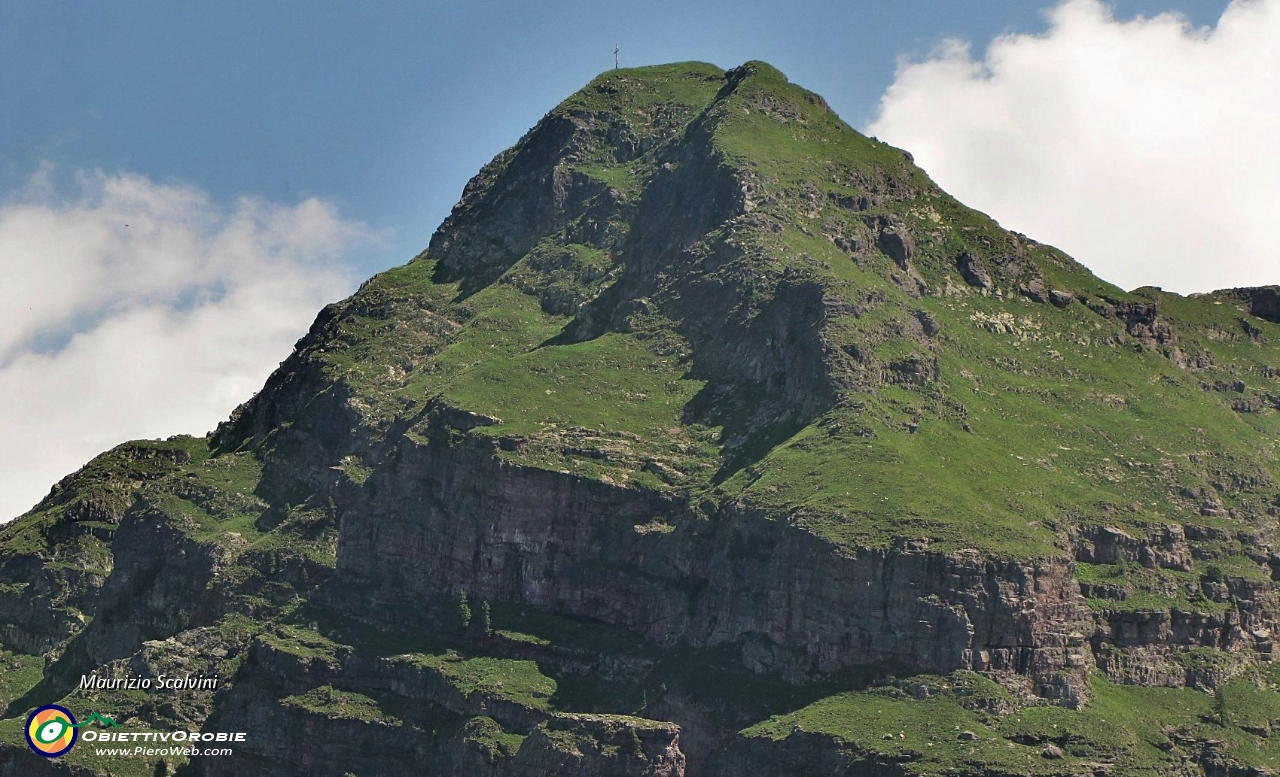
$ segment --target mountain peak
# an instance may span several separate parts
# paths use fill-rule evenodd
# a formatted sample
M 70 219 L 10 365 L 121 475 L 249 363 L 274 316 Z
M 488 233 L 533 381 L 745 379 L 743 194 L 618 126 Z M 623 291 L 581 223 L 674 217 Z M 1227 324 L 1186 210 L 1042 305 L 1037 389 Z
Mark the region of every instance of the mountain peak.
M 1167 376 L 1174 392 L 1201 403 L 1204 372 L 1264 369 L 1255 353 L 1214 350 L 1235 323 L 1206 323 L 1200 302 L 1139 290 L 1131 295 L 1101 281 L 1059 251 L 1007 230 L 940 191 L 904 152 L 855 132 L 815 96 L 764 63 L 750 62 L 726 72 L 699 62 L 606 72 L 552 110 L 514 146 L 484 167 L 415 262 L 373 280 L 350 301 L 325 312 L 294 358 L 217 438 L 223 446 L 264 445 L 309 391 L 332 397 L 323 375 L 353 395 L 342 411 L 362 433 L 336 439 L 328 459 L 354 455 L 377 468 L 387 431 L 401 423 L 427 434 L 447 407 L 498 420 L 467 431 L 498 443 L 501 458 L 667 493 L 780 510 L 803 504 L 810 530 L 838 544 L 887 543 L 907 536 L 1016 556 L 1054 556 L 1070 543 L 1043 527 L 1062 511 L 1093 515 L 1101 492 L 1150 505 L 1150 495 L 1101 481 L 1090 462 L 1108 446 L 1089 442 L 1090 455 L 1048 477 L 1074 496 L 1044 509 L 1043 521 L 1027 523 L 1024 502 L 1004 495 L 1026 459 L 993 459 L 938 502 L 882 462 L 917 459 L 921 439 L 935 452 L 999 449 L 1008 419 L 1022 417 L 1016 393 L 992 397 L 988 387 L 1109 381 L 1114 360 Z M 1037 389 L 1045 415 L 1036 440 L 1086 435 L 1078 393 Z M 880 512 L 869 490 L 841 486 L 879 471 L 878 495 L 900 515 L 893 523 L 847 518 Z M 958 502 L 984 514 L 991 531 L 971 532 L 951 515 Z M 1230 407 L 1218 407 L 1223 451 L 1236 444 Z M 1188 510 L 1190 503 L 1175 491 L 1154 502 L 1159 511 Z M 817 482 L 792 477 L 793 460 L 807 461 Z M 855 476 L 847 451 L 871 450 Z
M 240 758 L 194 764 L 195 774 L 300 772 L 322 761 L 340 772 L 514 774 L 684 774 L 685 759 L 711 775 L 902 764 L 912 773 L 1044 774 L 1173 772 L 1196 756 L 1218 768 L 1222 753 L 1260 764 L 1250 737 L 1277 716 L 1233 720 L 1232 708 L 1259 710 L 1279 621 L 1280 335 L 1273 288 L 1192 297 L 1112 287 L 1056 249 L 1009 231 L 943 193 L 904 152 L 854 131 L 822 101 L 762 62 L 725 71 L 700 62 L 606 72 L 561 103 L 474 177 L 423 253 L 325 309 L 268 383 L 209 438 L 118 446 L 63 482 L 37 509 L 0 533 L 0 640 L 51 659 L 9 713 L 70 697 L 81 674 L 227 671 L 227 688 L 162 705 L 127 696 L 94 699 L 116 718 L 194 727 L 250 722 L 255 733 Z M 1145 731 L 1177 731 L 1168 748 L 1115 734 L 1117 716 Z M 1224 688 L 1215 718 L 1199 688 Z M 357 757 L 411 747 L 415 759 Z M 1173 687 L 1159 697 L 1128 686 L 1155 682 Z

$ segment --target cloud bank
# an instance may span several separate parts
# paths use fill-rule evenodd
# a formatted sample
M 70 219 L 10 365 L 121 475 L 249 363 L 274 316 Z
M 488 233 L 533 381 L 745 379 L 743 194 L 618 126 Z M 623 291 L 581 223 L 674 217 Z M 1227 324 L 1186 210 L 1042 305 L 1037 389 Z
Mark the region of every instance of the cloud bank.
M 196 187 L 156 182 L 138 175 L 81 174 L 75 195 L 61 198 L 49 183 L 47 170 L 34 177 L 24 193 L 0 205 L 0 287 L 5 293 L 0 311 L 0 471 L 0 522 L 17 516 L 41 498 L 54 482 L 120 441 L 185 433 L 203 434 L 257 390 L 306 329 L 320 307 L 352 290 L 353 282 L 344 257 L 371 238 L 362 225 L 342 219 L 332 206 L 314 198 L 289 207 L 247 198 L 223 207 Z
M 868 132 L 908 150 L 941 187 L 1009 227 L 1062 248 L 1107 280 L 1126 288 L 1154 284 L 1182 293 L 1229 287 L 1280 283 L 1280 229 L 1275 228 L 1280 199 L 1280 9 L 1280 0 L 1234 0 L 1213 28 L 1193 28 L 1175 14 L 1121 21 L 1099 0 L 1067 0 L 1050 13 L 1050 28 L 1042 35 L 1010 35 L 996 39 L 979 58 L 965 41 L 949 40 L 926 62 L 902 63 Z

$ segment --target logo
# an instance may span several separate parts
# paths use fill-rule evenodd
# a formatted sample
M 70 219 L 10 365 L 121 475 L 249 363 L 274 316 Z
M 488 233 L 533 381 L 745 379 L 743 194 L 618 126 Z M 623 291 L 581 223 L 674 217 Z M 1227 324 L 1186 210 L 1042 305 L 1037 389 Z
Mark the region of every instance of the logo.
M 69 710 L 58 705 L 46 705 L 36 709 L 29 715 L 25 730 L 26 740 L 33 751 L 42 756 L 49 758 L 56 758 L 69 752 L 76 742 L 78 736 L 76 719 Z
M 36 709 L 29 715 L 25 731 L 27 742 L 33 751 L 48 758 L 55 758 L 63 755 L 70 751 L 78 739 L 78 729 L 97 721 L 102 727 L 120 727 L 112 718 L 92 712 L 85 721 L 77 722 L 75 716 L 67 709 L 58 705 L 46 705 Z

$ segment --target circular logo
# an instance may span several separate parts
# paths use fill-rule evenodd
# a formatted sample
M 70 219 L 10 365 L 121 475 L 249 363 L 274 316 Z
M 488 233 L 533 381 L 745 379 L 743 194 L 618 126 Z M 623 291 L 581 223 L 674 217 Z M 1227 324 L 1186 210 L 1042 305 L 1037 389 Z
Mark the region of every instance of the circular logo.
M 63 755 L 71 750 L 77 739 L 76 719 L 68 709 L 57 705 L 46 705 L 36 709 L 29 715 L 25 730 L 27 743 L 35 753 L 48 758 L 55 758 Z

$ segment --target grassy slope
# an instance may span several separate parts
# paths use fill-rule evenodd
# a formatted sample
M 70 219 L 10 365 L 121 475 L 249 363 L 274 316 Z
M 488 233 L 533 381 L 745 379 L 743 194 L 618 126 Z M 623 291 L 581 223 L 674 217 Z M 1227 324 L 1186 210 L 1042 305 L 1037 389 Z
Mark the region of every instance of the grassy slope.
M 231 612 L 214 623 L 185 632 L 163 643 L 152 643 L 153 659 L 173 673 L 209 674 L 216 670 L 228 680 L 236 673 L 249 640 L 295 608 L 301 597 L 293 585 L 278 578 L 276 571 L 293 562 L 312 570 L 331 569 L 335 562 L 332 516 L 319 516 L 306 505 L 295 508 L 268 527 L 260 523 L 268 505 L 254 495 L 263 470 L 255 455 L 247 452 L 211 457 L 205 440 L 181 437 L 166 441 L 130 443 L 104 455 L 64 482 L 61 501 L 11 524 L 0 537 L 0 547 L 8 559 L 31 553 L 49 559 L 45 568 L 86 564 L 113 565 L 110 545 L 116 526 L 85 535 L 86 521 L 72 522 L 67 510 L 82 501 L 109 498 L 161 517 L 193 546 L 218 546 L 231 554 L 210 585 L 227 593 L 223 606 Z M 82 715 L 90 711 L 108 715 L 128 729 L 141 726 L 166 730 L 190 726 L 190 714 L 201 720 L 211 700 L 209 691 L 189 698 L 167 692 L 148 693 L 140 690 L 56 691 L 60 684 L 41 684 L 40 658 L 4 653 L 0 660 L 6 664 L 0 691 L 9 716 L 0 721 L 0 731 L 15 733 L 3 741 L 22 741 L 18 733 L 29 709 L 36 704 L 59 703 Z M 151 775 L 156 758 L 112 759 L 112 774 Z M 65 760 L 84 767 L 101 767 L 90 748 L 80 745 Z M 134 673 L 124 665 L 108 665 L 97 670 L 105 676 L 122 676 Z M 171 767 L 186 759 L 168 757 Z
M 1262 369 L 1279 360 L 1280 327 L 1257 320 L 1262 346 L 1240 336 L 1240 313 L 1227 306 L 1154 292 L 1186 351 L 1211 352 L 1218 367 L 1193 373 L 1125 340 L 1122 325 L 1074 304 L 1065 310 L 1031 303 L 1009 291 L 1001 298 L 940 290 L 966 288 L 948 261 L 957 251 L 1006 239 L 992 222 L 936 191 L 899 151 L 853 132 L 814 97 L 760 63 L 756 75 L 741 84 L 715 134 L 726 159 L 761 176 L 769 195 L 761 209 L 786 224 L 781 235 L 757 235 L 762 270 L 790 268 L 814 277 L 831 296 L 853 302 L 871 288 L 885 300 L 862 315 L 829 320 L 823 334 L 834 343 L 870 343 L 879 362 L 938 357 L 941 377 L 925 386 L 890 386 L 874 393 L 847 393 L 828 415 L 777 447 L 752 471 L 741 470 L 723 486 L 723 493 L 749 499 L 774 512 L 806 507 L 810 526 L 838 543 L 883 543 L 895 535 L 928 536 L 947 544 L 1025 556 L 1058 552 L 1044 524 L 1068 514 L 1137 525 L 1200 519 L 1176 492 L 1187 484 L 1209 486 L 1228 468 L 1271 478 L 1277 466 L 1274 442 L 1280 434 L 1276 412 L 1235 413 L 1231 397 L 1202 390 L 1202 382 L 1243 380 L 1246 396 L 1272 388 Z M 639 468 L 649 458 L 669 457 L 701 487 L 716 469 L 715 429 L 688 428 L 682 422 L 685 406 L 704 384 L 688 377 L 687 347 L 659 317 L 647 331 L 609 334 L 581 344 L 551 345 L 570 317 L 546 311 L 537 295 L 550 284 L 572 296 L 584 265 L 608 279 L 610 253 L 571 246 L 569 263 L 544 261 L 552 247 L 542 246 L 512 266 L 501 281 L 467 298 L 455 284 L 434 282 L 434 264 L 427 256 L 371 280 L 345 311 L 338 332 L 318 354 L 332 376 L 347 382 L 371 417 L 412 417 L 432 398 L 502 419 L 476 434 L 521 436 L 531 442 L 513 457 L 525 463 L 663 486 Z M 624 123 L 639 138 L 670 135 L 710 102 L 722 82 L 714 67 L 694 64 L 607 73 L 555 110 L 566 115 L 596 114 Z M 823 191 L 855 197 L 862 181 L 895 180 L 914 189 L 915 197 L 875 204 L 868 213 L 890 215 L 912 226 L 918 242 L 914 262 L 935 293 L 917 300 L 883 278 L 892 268 L 882 255 L 855 264 L 819 235 L 832 222 L 851 217 L 820 198 L 817 208 L 802 208 L 797 192 L 815 183 Z M 1048 248 L 1030 248 L 1051 286 L 1129 299 Z M 570 166 L 641 187 L 655 160 L 646 154 L 619 164 L 601 146 L 582 153 Z M 918 311 L 926 311 L 942 325 L 936 346 L 911 336 L 883 334 Z M 7 531 L 4 540 L 15 552 L 34 549 L 42 516 L 36 515 Z M 1225 491 L 1226 506 L 1254 513 L 1264 506 L 1257 495 Z M 613 455 L 586 457 L 564 452 L 566 439 Z
M 1077 774 L 1095 762 L 1115 763 L 1115 775 L 1169 775 L 1186 757 L 1199 758 L 1199 742 L 1213 741 L 1216 752 L 1246 766 L 1274 769 L 1280 764 L 1280 744 L 1268 734 L 1280 715 L 1280 694 L 1276 694 L 1276 671 L 1269 670 L 1234 681 L 1221 691 L 1222 701 L 1196 690 L 1118 686 L 1094 679 L 1095 702 L 1079 713 L 1050 705 L 1026 707 L 1003 716 L 991 713 L 983 698 L 1000 699 L 1003 689 L 971 673 L 909 679 L 892 686 L 830 696 L 789 714 L 773 717 L 740 732 L 747 738 L 785 739 L 796 731 L 824 734 L 849 747 L 856 758 L 907 758 L 907 772 L 922 775 L 991 773 L 1028 775 Z M 1048 760 L 1042 755 L 1047 745 L 1059 746 L 1066 758 Z M 920 698 L 919 688 L 928 688 L 928 698 Z M 976 740 L 960 736 L 968 730 Z
M 1021 558 L 1061 554 L 1061 539 L 1047 528 L 1068 517 L 1135 528 L 1200 520 L 1198 507 L 1178 492 L 1221 484 L 1224 471 L 1257 474 L 1265 487 L 1277 470 L 1275 445 L 1258 446 L 1260 434 L 1273 442 L 1280 433 L 1275 411 L 1242 414 L 1231 409 L 1232 397 L 1202 390 L 1201 383 L 1242 378 L 1253 393 L 1269 389 L 1261 368 L 1279 360 L 1280 326 L 1256 320 L 1264 345 L 1240 339 L 1240 313 L 1229 307 L 1154 292 L 1185 353 L 1212 353 L 1216 367 L 1191 373 L 1154 350 L 1138 348 L 1119 323 L 1075 303 L 1065 309 L 1030 302 L 1006 286 L 998 297 L 973 294 L 953 267 L 960 250 L 992 257 L 1012 240 L 995 223 L 938 191 L 900 151 L 853 132 L 815 97 L 760 63 L 721 107 L 714 140 L 726 160 L 758 177 L 764 194 L 759 209 L 785 226 L 781 233 L 748 233 L 749 255 L 724 274 L 773 280 L 788 270 L 821 283 L 827 296 L 855 303 L 875 289 L 884 301 L 861 314 L 829 320 L 822 335 L 833 344 L 871 345 L 879 364 L 938 358 L 941 376 L 923 386 L 889 386 L 871 393 L 846 392 L 829 413 L 714 489 L 710 476 L 719 470 L 718 429 L 686 425 L 684 408 L 704 384 L 688 376 L 690 347 L 658 316 L 644 329 L 572 344 L 550 343 L 571 320 L 564 309 L 545 303 L 548 288 L 559 299 L 588 299 L 611 282 L 617 270 L 610 251 L 543 242 L 493 285 L 465 298 L 454 284 L 433 283 L 434 263 L 426 256 L 372 280 L 322 358 L 355 388 L 371 415 L 411 417 L 432 398 L 501 420 L 472 434 L 519 437 L 520 445 L 501 454 L 520 463 L 652 488 L 678 487 L 748 501 L 776 514 L 802 507 L 804 524 L 839 545 L 884 544 L 899 536 L 931 538 L 946 548 L 968 547 Z M 593 115 L 627 127 L 637 138 L 669 136 L 711 102 L 720 83 L 710 66 L 688 65 L 605 74 L 556 109 L 562 115 Z M 857 232 L 875 215 L 896 218 L 916 235 L 915 264 L 933 293 L 918 299 L 885 278 L 895 270 L 883 254 L 853 262 L 822 236 L 834 230 Z M 1023 242 L 1024 263 L 1041 266 L 1048 286 L 1095 297 L 1142 300 L 1103 283 L 1053 249 Z M 657 161 L 651 153 L 618 163 L 601 144 L 588 147 L 564 167 L 598 177 L 636 199 Z M 855 218 L 826 197 L 870 194 L 887 180 L 912 197 L 880 200 Z M 1221 500 L 1242 515 L 1260 516 L 1270 495 L 1224 490 Z M 935 344 L 900 331 L 921 310 L 942 326 Z M 659 461 L 685 476 L 663 481 L 643 465 Z M 815 205 L 802 195 L 815 188 L 822 194 Z M 445 324 L 414 328 L 415 317 Z
M 686 423 L 684 408 L 706 384 L 689 376 L 689 344 L 658 314 L 633 329 L 574 344 L 555 344 L 575 305 L 615 279 L 618 269 L 611 251 L 544 241 L 488 288 L 464 297 L 457 283 L 439 283 L 429 255 L 374 278 L 343 310 L 335 335 L 316 352 L 328 376 L 349 386 L 364 417 L 374 425 L 417 416 L 433 399 L 501 419 L 471 434 L 518 438 L 522 444 L 501 454 L 519 463 L 636 485 L 746 501 L 778 516 L 799 509 L 802 525 L 842 546 L 883 544 L 898 536 L 933 538 L 944 549 L 967 547 L 1023 558 L 1063 553 L 1058 527 L 1067 521 L 1103 523 L 1136 531 L 1171 522 L 1207 525 L 1241 536 L 1206 550 L 1229 576 L 1266 578 L 1247 544 L 1273 491 L 1280 415 L 1232 410 L 1235 400 L 1278 391 L 1264 368 L 1280 366 L 1280 326 L 1250 318 L 1262 341 L 1249 338 L 1234 307 L 1145 290 L 1125 295 L 1051 249 L 1030 245 L 1027 256 L 1042 268 L 1047 285 L 1090 296 L 1157 300 L 1186 353 L 1210 353 L 1215 367 L 1191 373 L 1125 335 L 1123 325 L 1075 303 L 1065 309 L 1031 303 L 1006 284 L 997 297 L 971 291 L 953 268 L 956 253 L 968 249 L 989 259 L 1010 241 L 992 221 L 938 192 L 901 152 L 853 132 L 816 100 L 765 66 L 758 66 L 718 123 L 714 141 L 726 160 L 759 178 L 761 212 L 783 224 L 782 231 L 749 233 L 747 255 L 723 277 L 775 279 L 788 269 L 820 283 L 828 296 L 855 305 L 880 295 L 862 314 L 828 320 L 822 334 L 833 345 L 861 345 L 881 364 L 938 358 L 939 376 L 924 385 L 887 385 L 874 392 L 846 391 L 826 414 L 717 484 L 722 430 Z M 1160 770 L 1164 725 L 1227 741 L 1231 754 L 1249 763 L 1271 764 L 1268 742 L 1205 718 L 1213 700 L 1198 691 L 1118 688 L 1099 682 L 1097 703 L 1084 713 L 1033 707 L 999 723 L 969 708 L 951 691 L 925 702 L 885 692 L 855 692 L 827 698 L 747 730 L 747 736 L 785 736 L 794 725 L 830 734 L 874 753 L 917 748 L 923 773 L 988 762 L 1010 770 L 1051 768 L 1038 754 L 1041 741 L 1061 742 L 1073 760 L 1125 753 L 1134 769 Z M 283 557 L 333 567 L 333 537 L 326 505 L 301 505 L 267 525 L 255 490 L 262 468 L 251 452 L 210 457 L 202 440 L 154 444 L 183 447 L 191 458 L 175 471 L 138 460 L 95 459 L 77 488 L 117 505 L 139 496 L 197 541 L 234 547 L 236 560 L 219 577 L 247 611 L 271 613 L 235 630 L 240 643 L 290 617 L 297 593 L 273 586 L 272 571 Z M 710 103 L 724 82 L 712 66 L 681 65 L 605 74 L 555 110 L 568 115 L 594 113 L 625 125 L 638 141 L 674 137 Z M 875 193 L 887 180 L 915 193 L 908 200 L 879 200 L 865 213 L 900 219 L 917 238 L 915 264 L 932 292 L 921 298 L 886 278 L 896 271 L 888 258 L 872 251 L 854 261 L 823 236 L 837 230 L 867 238 L 866 222 L 831 201 Z M 109 571 L 111 525 L 67 529 L 63 513 L 48 507 L 0 531 L 3 554 Z M 512 699 L 542 707 L 569 694 L 527 661 L 438 652 L 414 654 L 470 689 L 505 687 Z M 1149 592 L 1178 586 L 1178 596 L 1134 596 L 1131 605 L 1212 609 L 1197 596 L 1199 573 L 1082 567 L 1081 578 L 1130 580 Z M 660 160 L 648 152 L 622 162 L 600 145 L 565 165 L 617 188 L 624 204 L 637 202 Z M 340 715 L 373 715 L 377 704 L 353 691 L 316 689 L 286 703 Z M 1242 719 L 1277 719 L 1270 696 L 1230 686 Z M 537 629 L 512 615 L 511 641 L 574 642 L 571 626 Z M 1205 517 L 1181 491 L 1189 487 L 1212 490 L 1239 518 Z M 36 681 L 28 663 L 19 663 L 1 692 L 10 700 Z M 935 342 L 921 337 L 906 325 L 923 310 L 941 325 Z M 519 743 L 477 722 L 476 738 L 507 749 Z M 344 461 L 348 476 L 359 483 L 370 464 Z M 1239 381 L 1244 391 L 1206 391 L 1201 384 Z M 953 726 L 980 732 L 975 744 L 955 739 Z M 1251 490 L 1232 486 L 1232 473 L 1255 477 Z M 652 461 L 680 474 L 660 478 Z M 121 715 L 138 700 L 119 699 Z
M 1160 293 L 1129 295 L 1100 281 L 1054 250 L 1031 244 L 1026 258 L 1042 267 L 1048 287 L 1115 299 L 1156 298 L 1188 354 L 1209 351 L 1218 366 L 1192 374 L 1153 350 L 1139 348 L 1118 321 L 1104 319 L 1077 302 L 1064 309 L 1033 303 L 1006 287 L 1000 297 L 972 294 L 951 262 L 962 249 L 984 256 L 1009 239 L 988 219 L 937 191 L 901 152 L 854 133 L 807 94 L 764 65 L 734 97 L 757 109 L 733 114 L 718 129 L 717 140 L 730 156 L 762 177 L 773 194 L 765 208 L 787 227 L 780 235 L 760 239 L 767 257 L 815 276 L 829 294 L 855 303 L 868 287 L 882 290 L 886 302 L 855 320 L 831 320 L 825 330 L 833 342 L 874 343 L 880 363 L 937 355 L 942 374 L 925 386 L 890 387 L 873 394 L 847 394 L 839 407 L 771 452 L 756 469 L 739 472 L 725 487 L 776 513 L 802 506 L 809 526 L 840 544 L 884 543 L 900 535 L 930 537 L 948 547 L 976 547 L 989 552 L 1026 557 L 1062 552 L 1045 525 L 1068 515 L 1134 527 L 1200 520 L 1197 509 L 1178 493 L 1187 486 L 1211 488 L 1225 470 L 1257 473 L 1267 485 L 1278 468 L 1275 445 L 1280 419 L 1273 410 L 1243 415 L 1200 384 L 1240 376 L 1253 392 L 1275 388 L 1261 369 L 1279 360 L 1280 326 L 1252 319 L 1262 334 L 1263 346 L 1241 337 L 1241 315 L 1232 308 Z M 797 196 L 808 186 L 850 197 L 867 193 L 855 183 L 889 177 L 917 190 L 915 198 L 872 206 L 868 214 L 884 213 L 908 225 L 916 238 L 915 264 L 934 292 L 918 300 L 883 280 L 894 269 L 883 256 L 856 264 L 818 236 L 848 215 Z M 942 327 L 936 346 L 916 338 L 882 334 L 917 311 L 927 311 Z M 1226 490 L 1225 505 L 1260 516 L 1270 495 Z M 779 121 L 778 102 L 793 110 Z

